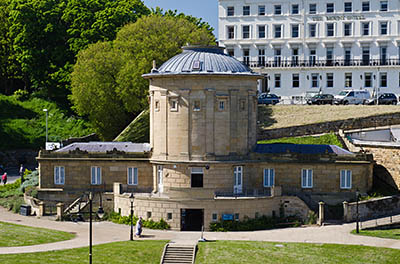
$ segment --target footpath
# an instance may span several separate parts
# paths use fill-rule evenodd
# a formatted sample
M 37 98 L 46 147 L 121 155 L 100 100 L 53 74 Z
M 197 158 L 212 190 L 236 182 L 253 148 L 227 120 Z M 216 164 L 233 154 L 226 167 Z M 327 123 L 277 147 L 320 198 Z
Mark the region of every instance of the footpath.
M 352 235 L 350 231 L 356 228 L 354 223 L 340 225 L 316 226 L 297 228 L 290 228 L 248 232 L 204 232 L 204 238 L 208 240 L 222 240 L 265 241 L 282 243 L 286 242 L 343 244 L 352 245 L 359 245 L 400 249 L 400 240 L 384 239 L 372 237 Z M 85 222 L 61 222 L 45 219 L 41 219 L 31 216 L 28 217 L 12 213 L 1 207 L 0 208 L 0 221 L 34 227 L 46 228 L 68 232 L 75 233 L 76 237 L 70 240 L 53 243 L 38 245 L 18 247 L 0 247 L 0 254 L 8 254 L 40 252 L 84 247 L 88 247 L 89 223 Z M 93 245 L 129 240 L 130 230 L 130 226 L 116 224 L 109 222 L 93 222 Z M 139 240 L 168 240 L 172 242 L 189 244 L 198 240 L 201 236 L 201 232 L 186 232 L 154 230 L 144 229 L 143 233 L 144 237 Z

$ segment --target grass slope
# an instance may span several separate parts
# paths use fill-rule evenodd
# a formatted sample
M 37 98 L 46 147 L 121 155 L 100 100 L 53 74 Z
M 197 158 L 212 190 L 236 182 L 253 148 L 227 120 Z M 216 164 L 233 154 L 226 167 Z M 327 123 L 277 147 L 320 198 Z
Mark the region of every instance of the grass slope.
M 196 264 L 223 264 L 227 263 L 234 264 L 251 263 L 255 264 L 278 263 L 305 263 L 309 264 L 318 263 L 330 263 L 353 264 L 357 263 L 361 264 L 372 263 L 383 264 L 400 263 L 400 250 L 359 246 L 345 245 L 323 244 L 287 243 L 253 242 L 229 241 L 216 241 L 218 242 L 202 243 L 199 244 L 199 251 L 196 258 Z
M 396 228 L 398 229 L 390 229 L 382 230 L 374 229 L 364 230 L 360 230 L 358 235 L 369 236 L 382 238 L 395 239 L 400 240 L 400 229 Z M 350 233 L 355 234 L 356 234 L 356 230 L 354 230 Z
M 163 249 L 167 241 L 130 241 L 126 242 L 120 242 L 93 246 L 93 263 L 100 264 L 144 264 L 159 263 L 160 261 Z M 55 263 L 60 264 L 82 264 L 90 262 L 88 256 L 89 251 L 88 246 L 84 248 L 72 249 L 67 250 L 44 252 L 38 253 L 20 254 L 0 255 L 0 263 L 5 264 L 21 264 L 19 263 L 30 264 Z
M 46 129 L 46 114 L 42 109 L 48 109 L 48 127 L 49 141 L 58 141 L 72 137 L 80 137 L 94 132 L 83 119 L 67 115 L 66 111 L 61 110 L 56 104 L 39 98 L 34 98 L 24 101 L 19 101 L 13 96 L 0 95 L 0 150 L 15 149 L 36 149 L 44 145 Z
M 0 247 L 8 247 L 25 246 L 56 242 L 61 241 L 72 239 L 76 236 L 70 233 L 59 231 L 40 228 L 36 228 L 25 226 L 2 222 L 0 222 Z
M 340 142 L 335 134 L 331 133 L 332 134 L 328 134 L 316 137 L 311 136 L 301 137 L 281 138 L 279 139 L 267 140 L 260 141 L 257 143 L 262 144 L 283 143 L 302 144 L 306 144 L 327 145 L 336 145 L 340 147 L 343 147 L 342 143 Z
M 149 138 L 150 130 L 149 125 L 150 119 L 149 110 L 143 110 L 142 113 L 137 116 L 117 137 L 114 141 L 124 142 L 143 143 L 150 143 Z

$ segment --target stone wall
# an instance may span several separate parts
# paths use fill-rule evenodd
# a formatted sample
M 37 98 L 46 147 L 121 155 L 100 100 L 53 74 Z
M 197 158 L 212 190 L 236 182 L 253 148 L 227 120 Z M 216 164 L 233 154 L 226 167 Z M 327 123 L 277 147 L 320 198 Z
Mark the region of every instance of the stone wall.
M 280 138 L 285 137 L 292 137 L 308 135 L 313 135 L 332 132 L 336 132 L 340 129 L 346 130 L 385 126 L 400 124 L 400 113 L 392 113 L 390 114 L 386 114 L 367 117 L 361 118 L 357 118 L 328 122 L 313 124 L 281 128 L 271 129 L 259 129 L 257 139 L 260 140 L 264 140 Z

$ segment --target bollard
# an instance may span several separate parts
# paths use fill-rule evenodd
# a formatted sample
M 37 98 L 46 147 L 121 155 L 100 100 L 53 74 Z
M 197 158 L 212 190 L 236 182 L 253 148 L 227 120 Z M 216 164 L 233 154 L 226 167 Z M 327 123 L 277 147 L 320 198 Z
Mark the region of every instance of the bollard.
M 319 216 L 318 225 L 321 225 L 319 226 L 323 225 L 324 221 L 324 204 L 326 203 L 322 202 L 319 202 Z
M 57 203 L 57 219 L 58 221 L 62 221 L 63 217 L 64 204 L 60 202 L 61 203 Z

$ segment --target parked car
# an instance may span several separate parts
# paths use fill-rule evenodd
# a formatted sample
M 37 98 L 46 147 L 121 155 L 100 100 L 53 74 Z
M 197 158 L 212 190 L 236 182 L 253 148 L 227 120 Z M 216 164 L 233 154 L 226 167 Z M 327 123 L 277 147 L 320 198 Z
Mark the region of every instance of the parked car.
M 280 102 L 281 97 L 274 94 L 271 94 L 263 93 L 258 96 L 258 104 L 266 104 L 266 105 L 270 104 L 274 105 Z
M 370 94 L 368 90 L 344 90 L 334 97 L 334 103 L 337 104 L 345 104 L 343 105 L 352 104 L 363 104 L 365 100 L 370 99 Z
M 314 104 L 320 105 L 323 104 L 333 104 L 334 96 L 330 94 L 317 94 L 319 95 L 314 95 L 314 96 L 307 100 L 307 104 L 311 105 Z
M 378 96 L 378 103 L 379 105 L 383 104 L 390 105 L 397 105 L 398 101 L 396 95 L 392 93 L 383 93 Z M 364 101 L 364 104 L 371 105 L 375 105 L 377 99 L 375 98 L 371 98 Z

